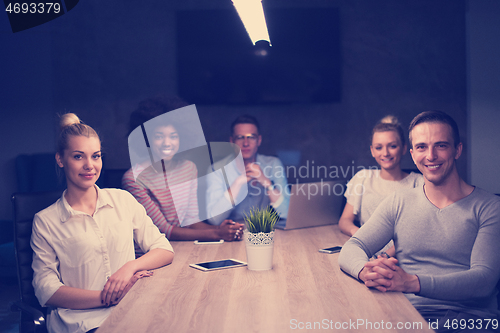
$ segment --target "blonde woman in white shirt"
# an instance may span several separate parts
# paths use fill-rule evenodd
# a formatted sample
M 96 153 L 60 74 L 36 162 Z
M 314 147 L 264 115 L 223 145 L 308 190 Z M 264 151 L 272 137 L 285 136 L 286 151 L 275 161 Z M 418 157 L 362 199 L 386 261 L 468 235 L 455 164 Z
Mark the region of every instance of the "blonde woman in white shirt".
M 66 114 L 61 117 L 61 128 L 56 155 L 57 165 L 64 170 L 68 187 L 58 201 L 35 215 L 31 243 L 34 252 L 33 265 L 34 275 L 33 284 L 36 295 L 41 305 L 48 307 L 48 316 L 47 327 L 49 332 L 86 332 L 93 331 L 101 325 L 116 304 L 121 300 L 138 278 L 152 274 L 149 270 L 171 264 L 174 255 L 172 248 L 167 239 L 156 228 L 142 206 L 126 191 L 115 189 L 100 189 L 95 185 L 102 168 L 101 145 L 98 135 L 91 127 L 80 122 L 75 114 Z M 138 243 L 146 254 L 139 259 L 135 259 L 134 250 L 134 240 Z
M 403 171 L 400 165 L 402 156 L 406 153 L 407 147 L 404 132 L 397 119 L 393 116 L 386 116 L 376 124 L 372 131 L 372 137 L 370 149 L 372 155 L 381 168 L 376 170 L 370 169 L 365 169 L 361 170 L 349 181 L 345 195 L 347 201 L 339 222 L 340 231 L 352 237 L 359 228 L 353 221 L 358 220 L 361 226 L 367 221 L 378 206 L 388 195 L 402 188 L 413 188 L 419 186 L 423 186 L 423 179 L 421 174 L 411 172 L 409 174 Z M 393 256 L 395 253 L 391 242 L 384 249 L 387 254 Z

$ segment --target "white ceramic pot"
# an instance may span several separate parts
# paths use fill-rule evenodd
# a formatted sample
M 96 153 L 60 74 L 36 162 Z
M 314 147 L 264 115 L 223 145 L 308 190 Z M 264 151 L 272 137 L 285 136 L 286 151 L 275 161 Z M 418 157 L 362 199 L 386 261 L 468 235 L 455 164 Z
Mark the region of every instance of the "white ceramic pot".
M 257 271 L 262 270 L 268 270 L 272 269 L 273 258 L 274 238 L 274 231 L 267 233 L 259 232 L 261 233 L 251 233 L 246 230 L 245 229 L 244 234 L 246 248 L 248 269 Z

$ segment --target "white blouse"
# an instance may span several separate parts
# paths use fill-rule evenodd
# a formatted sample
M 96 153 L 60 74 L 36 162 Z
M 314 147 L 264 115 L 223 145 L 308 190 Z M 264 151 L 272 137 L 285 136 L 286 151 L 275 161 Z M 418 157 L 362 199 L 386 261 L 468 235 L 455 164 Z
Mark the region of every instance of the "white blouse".
M 126 263 L 135 259 L 134 239 L 145 252 L 156 248 L 160 248 L 173 252 L 171 245 L 146 214 L 145 210 L 130 193 L 117 189 L 100 189 L 96 186 L 98 193 L 96 208 L 93 216 L 72 209 L 64 197 L 66 191 L 57 202 L 36 214 L 33 223 L 33 230 L 31 244 L 34 254 L 32 266 L 34 271 L 33 285 L 40 304 L 44 306 L 53 294 L 63 285 L 87 290 L 102 290 L 108 278 Z M 84 332 L 101 325 L 114 307 L 77 310 L 49 307 L 47 324 L 49 332 Z

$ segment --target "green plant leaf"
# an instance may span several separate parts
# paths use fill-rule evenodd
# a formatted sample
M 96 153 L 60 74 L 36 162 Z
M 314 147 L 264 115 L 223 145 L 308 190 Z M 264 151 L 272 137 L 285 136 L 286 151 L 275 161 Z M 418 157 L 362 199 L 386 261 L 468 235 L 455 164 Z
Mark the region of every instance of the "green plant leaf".
M 268 233 L 274 230 L 275 225 L 279 219 L 279 214 L 270 206 L 268 206 L 264 209 L 262 209 L 253 207 L 248 214 L 245 213 L 244 221 L 246 225 L 247 230 L 252 233 L 257 233 L 261 232 Z

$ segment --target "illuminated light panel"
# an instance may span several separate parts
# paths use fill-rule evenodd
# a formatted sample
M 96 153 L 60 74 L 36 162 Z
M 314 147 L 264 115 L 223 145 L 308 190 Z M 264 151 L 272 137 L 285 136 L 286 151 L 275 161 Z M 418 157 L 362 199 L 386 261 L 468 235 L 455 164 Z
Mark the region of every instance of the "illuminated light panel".
M 263 40 L 268 41 L 270 46 L 271 43 L 266 24 L 262 3 L 260 0 L 232 0 L 233 4 L 237 11 L 239 16 L 242 21 L 249 36 L 254 45 L 257 41 Z

